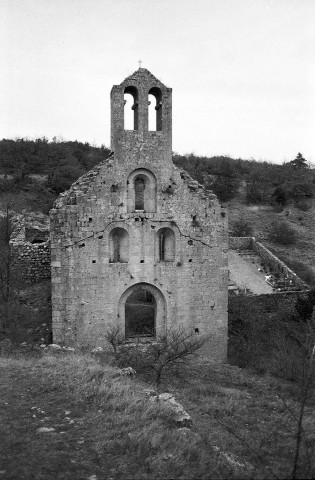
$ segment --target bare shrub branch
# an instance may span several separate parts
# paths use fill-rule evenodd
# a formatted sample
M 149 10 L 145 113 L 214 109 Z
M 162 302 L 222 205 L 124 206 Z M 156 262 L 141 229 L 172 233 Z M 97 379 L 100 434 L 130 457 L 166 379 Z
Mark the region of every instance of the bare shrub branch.
M 124 341 L 121 329 L 117 326 L 111 326 L 106 333 L 106 339 L 110 344 L 115 358 L 120 366 L 130 366 L 138 370 L 149 371 L 153 371 L 155 384 L 157 388 L 160 386 L 164 372 L 176 366 L 182 367 L 189 364 L 189 361 L 200 348 L 208 341 L 210 337 L 206 335 L 202 336 L 196 334 L 192 329 L 174 328 L 170 328 L 164 333 L 160 335 L 153 341 L 149 343 L 142 343 L 132 344 Z

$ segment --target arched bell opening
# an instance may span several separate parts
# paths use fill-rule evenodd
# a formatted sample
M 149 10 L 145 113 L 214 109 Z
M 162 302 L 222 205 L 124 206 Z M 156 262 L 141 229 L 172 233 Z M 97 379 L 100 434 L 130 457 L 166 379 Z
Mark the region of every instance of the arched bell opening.
M 132 86 L 129 86 L 124 89 L 124 130 L 138 130 L 138 91 L 136 87 Z
M 148 121 L 149 131 L 162 131 L 162 92 L 158 87 L 154 87 L 149 90 L 148 95 Z

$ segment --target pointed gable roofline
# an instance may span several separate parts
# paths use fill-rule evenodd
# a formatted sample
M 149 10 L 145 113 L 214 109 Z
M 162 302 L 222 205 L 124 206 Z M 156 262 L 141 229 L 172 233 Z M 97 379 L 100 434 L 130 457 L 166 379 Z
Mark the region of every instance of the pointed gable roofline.
M 145 68 L 140 68 L 127 77 L 118 85 L 114 85 L 113 88 L 122 87 L 130 85 L 148 84 L 152 84 L 152 86 L 155 86 L 161 88 L 161 90 L 172 90 L 167 87 L 148 70 Z

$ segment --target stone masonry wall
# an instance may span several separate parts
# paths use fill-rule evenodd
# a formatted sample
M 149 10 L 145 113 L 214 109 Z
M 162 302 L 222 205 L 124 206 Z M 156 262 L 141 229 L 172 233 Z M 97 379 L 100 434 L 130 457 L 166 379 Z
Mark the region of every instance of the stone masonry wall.
M 237 250 L 252 249 L 253 241 L 255 240 L 254 237 L 236 237 L 230 236 L 229 239 L 229 249 L 233 250 Z
M 308 291 L 292 291 L 290 292 L 282 292 L 269 294 L 253 295 L 241 295 L 229 294 L 229 317 L 232 319 L 237 310 L 242 306 L 243 312 L 247 312 L 248 316 L 254 318 L 268 316 L 273 313 L 280 312 L 286 313 L 284 312 L 293 313 L 298 298 L 302 298 L 306 299 L 308 296 Z
M 25 281 L 25 283 L 30 284 L 38 282 L 42 280 L 49 279 L 51 276 L 51 269 L 50 265 L 51 261 L 50 241 L 46 241 L 45 243 L 33 244 L 27 242 L 23 243 L 11 243 L 12 266 L 13 270 L 17 273 L 20 281 Z
M 119 322 L 123 325 L 124 311 L 119 308 L 121 297 L 128 288 L 140 283 L 152 285 L 164 296 L 167 318 L 162 319 L 159 328 L 183 326 L 193 328 L 200 333 L 213 333 L 213 339 L 210 344 L 212 356 L 223 359 L 227 337 L 227 238 L 226 211 L 220 207 L 215 196 L 206 193 L 184 172 L 180 172 L 174 167 L 172 175 L 176 188 L 174 193 L 163 193 L 160 187 L 157 197 L 158 213 L 125 212 L 111 213 L 107 217 L 102 211 L 102 202 L 110 195 L 109 205 L 125 205 L 124 186 L 126 174 L 115 172 L 102 173 L 99 179 L 109 185 L 115 180 L 119 190 L 111 193 L 107 186 L 98 197 L 87 191 L 84 197 L 77 196 L 77 205 L 68 205 L 51 211 L 52 235 L 52 258 L 55 335 L 56 342 L 102 343 L 106 329 L 110 324 Z M 127 229 L 129 236 L 129 263 L 109 263 L 109 233 L 115 226 Z M 173 230 L 175 237 L 175 258 L 173 262 L 161 262 L 157 260 L 156 238 L 157 232 L 163 226 Z M 70 191 L 69 198 L 73 198 Z

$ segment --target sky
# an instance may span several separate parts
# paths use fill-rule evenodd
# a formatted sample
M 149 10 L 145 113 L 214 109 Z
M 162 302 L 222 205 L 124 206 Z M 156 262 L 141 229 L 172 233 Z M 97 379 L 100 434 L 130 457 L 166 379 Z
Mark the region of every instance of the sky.
M 110 145 L 110 90 L 139 68 L 138 60 L 167 86 L 173 88 L 173 150 L 181 154 L 193 153 L 205 156 L 221 155 L 279 163 L 292 160 L 300 151 L 311 163 L 315 161 L 315 0 L 0 0 L 0 138 L 43 137 L 82 141 L 97 145 Z

